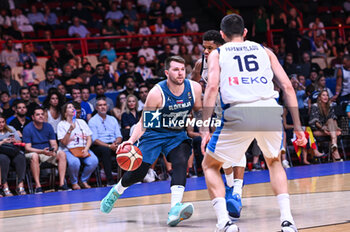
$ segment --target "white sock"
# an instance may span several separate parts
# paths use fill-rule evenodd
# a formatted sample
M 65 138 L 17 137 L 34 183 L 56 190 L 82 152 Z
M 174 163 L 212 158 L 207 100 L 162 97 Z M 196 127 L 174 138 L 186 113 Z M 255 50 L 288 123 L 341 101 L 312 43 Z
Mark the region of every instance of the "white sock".
M 243 181 L 242 179 L 234 179 L 234 183 L 233 184 L 234 188 L 233 189 L 233 193 L 235 193 L 239 194 L 240 197 L 242 197 L 242 193 Z
M 290 204 L 289 194 L 287 193 L 283 194 L 281 194 L 277 195 L 277 198 L 280 210 L 281 215 L 280 218 L 281 223 L 286 220 L 294 224 L 294 221 L 291 213 Z
M 123 187 L 121 183 L 121 179 L 114 187 L 114 189 L 119 193 L 117 194 L 121 194 L 120 195 L 124 193 L 124 191 L 129 187 Z
M 226 202 L 225 198 L 221 197 L 217 197 L 212 200 L 212 204 L 215 211 L 217 217 L 218 225 L 219 228 L 223 228 L 230 219 L 229 219 L 227 210 L 226 206 Z
M 182 201 L 183 196 L 185 188 L 184 186 L 178 185 L 174 185 L 172 186 L 171 187 L 171 207 L 175 206 L 177 203 L 181 203 Z
M 233 171 L 231 174 L 227 175 L 225 174 L 226 183 L 229 188 L 230 186 L 230 188 L 234 186 L 234 181 L 233 177 L 234 179 L 233 173 Z

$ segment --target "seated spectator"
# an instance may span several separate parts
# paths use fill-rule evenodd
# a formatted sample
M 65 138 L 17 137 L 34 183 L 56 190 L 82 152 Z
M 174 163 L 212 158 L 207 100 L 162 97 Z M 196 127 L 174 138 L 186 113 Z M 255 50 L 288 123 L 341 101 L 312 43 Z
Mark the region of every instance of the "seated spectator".
M 191 55 L 192 59 L 192 64 L 194 64 L 197 60 L 201 59 L 202 54 L 200 50 L 200 47 L 197 45 L 195 45 L 192 50 L 192 57 Z
M 142 44 L 142 46 L 138 51 L 138 57 L 143 56 L 146 58 L 146 61 L 148 65 L 154 65 L 156 60 L 156 55 L 154 49 L 149 47 L 149 43 L 148 40 L 144 40 Z
M 345 52 L 344 54 L 344 50 L 342 51 L 337 51 L 337 56 L 333 59 L 332 59 L 330 64 L 331 68 L 335 68 L 337 69 L 341 68 L 343 59 Z
M 333 93 L 332 92 L 326 85 L 326 78 L 324 76 L 320 76 L 316 79 L 315 86 L 315 90 L 312 94 L 310 98 L 311 98 L 311 102 L 312 104 L 317 102 L 317 99 L 319 94 L 322 90 L 326 90 L 328 94 L 328 95 L 331 99 L 333 97 Z
M 112 167 L 111 158 L 114 157 L 119 144 L 122 142 L 122 138 L 119 126 L 117 120 L 113 117 L 107 114 L 108 110 L 108 106 L 106 101 L 104 97 L 98 97 L 96 101 L 96 108 L 97 114 L 91 118 L 89 122 L 89 126 L 92 132 L 92 136 L 93 144 L 91 150 L 101 159 L 107 179 L 107 186 L 111 186 L 115 184 L 112 174 Z
M 350 55 L 344 55 L 343 60 L 343 64 L 341 68 L 337 70 L 336 88 L 336 92 L 332 99 L 332 101 L 338 101 L 340 102 L 345 101 L 350 99 Z
M 191 17 L 189 21 L 186 22 L 186 26 L 187 32 L 192 33 L 199 32 L 199 28 L 197 22 L 196 24 L 196 19 L 195 17 Z
M 128 17 L 124 17 L 121 24 L 120 25 L 120 29 L 121 35 L 133 35 L 135 34 L 135 30 L 133 25 L 131 24 L 129 19 Z M 131 40 L 128 40 L 128 42 L 131 42 Z
M 24 100 L 22 101 L 26 104 L 27 108 L 31 102 L 30 101 L 30 95 L 28 87 L 21 87 L 19 92 L 20 98 L 20 100 Z M 29 116 L 30 118 L 30 115 Z
M 82 85 L 89 85 L 91 78 L 94 75 L 95 71 L 96 70 L 94 70 L 89 62 L 85 63 L 84 62 L 82 69 L 81 68 L 78 75 L 83 81 Z
M 137 91 L 137 87 L 133 77 L 127 77 L 125 81 L 125 90 L 120 93 L 124 93 L 127 97 L 129 95 L 133 95 L 137 97 L 139 96 Z
M 133 2 L 131 1 L 127 1 L 126 3 L 126 7 L 123 11 L 124 17 L 128 17 L 131 21 L 132 25 L 133 24 L 137 21 L 139 20 L 139 15 L 135 9 L 133 7 Z
M 148 24 L 146 20 L 142 20 L 141 23 L 140 27 L 139 28 L 138 34 L 141 35 L 150 35 L 152 34 L 150 28 L 149 29 Z M 142 39 L 141 37 L 140 39 Z
M 153 24 L 157 22 L 155 21 L 159 18 L 161 19 L 164 14 L 164 10 L 162 8 L 160 3 L 158 2 L 153 2 L 151 6 L 150 12 L 148 13 L 148 17 L 150 24 Z
M 29 93 L 29 104 L 27 105 L 28 109 L 28 114 L 29 118 L 32 114 L 33 116 L 33 111 L 37 106 L 41 106 L 41 103 L 39 99 L 39 86 L 37 85 L 32 85 L 28 87 Z
M 115 2 L 114 1 L 111 5 L 111 7 L 110 11 L 108 11 L 105 17 L 105 20 L 106 18 L 108 23 L 108 19 L 114 20 L 111 22 L 118 23 L 119 23 L 124 16 L 123 12 L 117 8 L 118 6 L 119 5 Z
M 45 23 L 49 26 L 50 26 L 51 31 L 52 30 L 54 30 L 57 26 L 59 24 L 57 16 L 54 12 L 51 12 L 50 7 L 48 5 L 44 5 L 44 15 Z
M 67 97 L 67 91 L 66 87 L 62 84 L 58 85 L 57 89 L 59 93 L 60 93 L 62 97 L 62 100 L 63 104 L 64 104 L 70 100 L 72 99 L 68 98 Z
M 60 56 L 59 62 L 61 66 L 61 67 L 66 64 L 72 59 L 79 60 L 78 56 L 75 54 L 72 43 L 67 43 L 65 47 L 61 50 L 60 51 Z
M 141 85 L 139 88 L 139 96 L 140 98 L 138 102 L 138 108 L 137 110 L 141 112 L 142 112 L 142 111 L 144 107 L 145 102 L 149 92 L 149 88 L 145 85 Z
M 166 27 L 163 23 L 162 17 L 157 17 L 156 19 L 156 23 L 154 25 L 154 34 L 165 34 L 166 32 Z
M 176 18 L 174 14 L 170 14 L 169 18 L 165 21 L 166 31 L 168 33 L 181 33 L 182 31 L 182 25 L 180 20 Z
M 97 84 L 101 84 L 106 88 L 108 89 L 113 88 L 113 80 L 110 78 L 109 78 L 108 74 L 105 73 L 104 66 L 103 64 L 98 64 L 96 67 L 96 74 L 92 76 L 89 83 L 91 92 L 94 93 L 95 93 L 95 91 L 94 86 Z
M 89 101 L 90 105 L 91 103 L 94 109 L 96 109 L 97 98 L 98 99 L 103 97 L 107 103 L 108 107 L 108 111 L 111 112 L 113 110 L 114 106 L 113 100 L 105 96 L 105 89 L 102 84 L 97 84 L 96 83 L 95 88 L 96 97 L 95 97 L 90 100 Z
M 118 86 L 121 86 L 119 87 L 124 88 L 126 81 L 127 78 L 129 77 L 133 78 L 134 82 L 138 84 L 143 83 L 145 83 L 144 82 L 143 78 L 140 73 L 135 71 L 135 63 L 131 62 L 128 62 L 127 65 L 127 72 L 121 75 L 119 79 L 118 80 Z
M 80 77 L 79 77 L 77 72 L 74 72 L 74 71 L 73 67 L 69 64 L 68 63 L 64 65 L 62 74 L 59 79 L 63 85 L 64 85 L 70 89 L 73 85 L 80 84 L 84 83 L 83 82 L 83 79 Z
M 49 93 L 45 99 L 43 103 L 43 104 L 45 111 L 45 122 L 49 123 L 53 128 L 55 133 L 56 135 L 57 133 L 57 129 L 58 123 L 62 120 L 61 113 L 61 109 L 62 105 L 63 105 L 61 96 L 57 90 L 58 89 L 52 88 L 54 89 L 50 89 Z
M 117 28 L 113 23 L 112 19 L 107 19 L 105 25 L 102 29 L 102 35 L 106 36 L 119 35 L 120 35 L 120 31 Z
M 26 166 L 26 162 L 24 154 L 20 149 L 16 147 L 13 143 L 22 142 L 18 134 L 15 129 L 11 126 L 7 125 L 4 117 L 0 113 L 0 163 L 1 177 L 2 189 L 5 196 L 14 196 L 9 189 L 7 180 L 10 164 L 15 167 L 16 172 L 17 176 L 17 185 L 16 189 L 17 195 L 26 195 L 23 183 L 24 181 Z
M 1 115 L 6 119 L 7 119 L 15 114 L 11 106 L 10 105 L 10 96 L 8 92 L 6 91 L 2 91 L 0 95 L 1 109 L 0 107 Z
M 29 43 L 25 43 L 24 46 L 24 52 L 19 55 L 19 61 L 21 65 L 25 65 L 23 64 L 27 61 L 29 61 L 34 65 L 38 65 L 36 56 L 33 51 L 33 44 Z
M 33 26 L 30 23 L 29 19 L 25 16 L 22 14 L 22 10 L 19 8 L 13 12 L 14 16 L 10 19 L 15 23 L 14 29 L 22 32 L 22 37 L 24 32 L 33 32 L 34 30 Z
M 117 56 L 116 52 L 112 46 L 111 48 L 110 42 L 106 41 L 104 43 L 104 48 L 100 53 L 100 59 L 104 56 L 106 56 L 107 57 L 109 62 L 111 63 L 115 61 L 117 61 Z
M 33 65 L 31 61 L 30 60 L 26 60 L 23 65 L 23 69 L 20 75 L 20 76 L 23 81 L 23 85 L 26 86 L 31 86 L 35 84 L 36 85 L 40 83 L 39 77 L 38 77 L 33 68 Z
M 159 55 L 158 54 L 158 59 L 160 67 L 163 67 L 164 65 L 165 60 L 169 57 L 172 56 L 176 55 L 172 53 L 171 50 L 171 45 L 169 44 L 165 44 L 164 47 L 164 52 Z
M 121 117 L 124 112 L 125 112 L 126 106 L 126 95 L 123 93 L 121 93 L 117 96 L 116 101 L 116 105 L 113 109 L 112 111 L 112 115 L 118 120 L 119 127 L 121 127 L 120 121 L 121 123 Z
M 127 71 L 126 66 L 127 68 L 127 62 L 124 60 L 120 60 L 122 61 L 118 62 L 117 67 L 115 71 L 115 81 L 118 83 L 120 76 L 126 73 Z
M 322 90 L 318 96 L 317 103 L 312 105 L 309 123 L 313 132 L 314 136 L 331 136 L 331 148 L 332 156 L 334 161 L 342 161 L 338 152 L 337 140 L 337 136 L 341 135 L 341 129 L 337 125 L 336 117 L 334 107 L 331 103 L 330 99 L 326 90 Z
M 5 49 L 1 51 L 0 56 L 0 63 L 2 63 L 11 67 L 12 68 L 17 67 L 15 66 L 19 65 L 19 56 L 18 52 L 13 49 L 13 40 L 11 39 L 7 39 L 5 43 Z
M 49 28 L 46 23 L 46 21 L 44 15 L 40 12 L 38 12 L 36 7 L 35 5 L 31 5 L 31 11 L 27 16 L 30 23 L 34 28 L 36 31 L 41 30 L 45 30 L 49 29 Z
M 140 12 L 147 13 L 149 12 L 152 4 L 152 0 L 137 0 L 137 6 L 140 10 Z
M 72 25 L 68 28 L 68 32 L 69 36 L 74 37 L 83 38 L 90 37 L 90 33 L 86 28 L 84 25 L 80 24 L 80 21 L 78 17 L 74 17 L 73 20 L 73 25 Z
M 81 176 L 81 186 L 84 188 L 91 188 L 91 186 L 87 183 L 92 173 L 96 168 L 98 164 L 98 160 L 94 153 L 90 149 L 92 142 L 91 136 L 92 132 L 84 120 L 78 118 L 74 119 L 73 118 L 76 112 L 73 103 L 66 103 L 62 108 L 62 117 L 63 121 L 60 122 L 57 129 L 58 131 L 57 135 L 58 139 L 64 148 L 64 152 L 66 153 L 70 180 L 72 184 L 72 189 L 75 190 L 81 189 L 78 183 L 79 173 L 81 163 L 84 163 L 84 167 Z
M 325 31 L 323 22 L 320 19 L 320 17 L 316 17 L 314 21 L 309 23 L 309 28 L 312 29 L 316 29 L 316 36 L 325 35 L 326 33 L 326 31 Z
M 31 119 L 29 119 L 31 118 L 26 116 L 27 112 L 27 107 L 23 100 L 16 100 L 18 101 L 14 101 L 12 107 L 14 107 L 15 111 L 15 114 L 7 120 L 7 124 L 8 124 L 16 129 L 20 137 L 22 138 L 23 130 L 26 125 L 30 123 Z
M 50 54 L 51 56 L 46 62 L 46 70 L 52 69 L 53 71 L 54 69 L 54 74 L 57 76 L 61 76 L 62 74 L 62 66 L 60 54 L 59 50 L 55 49 L 53 50 L 52 50 Z
M 53 69 L 47 69 L 46 74 L 46 79 L 40 82 L 39 85 L 39 89 L 40 95 L 46 95 L 51 88 L 56 88 L 61 84 L 60 80 L 59 80 L 55 78 L 55 74 Z
M 75 9 L 72 10 L 70 14 L 74 21 L 75 16 L 76 17 L 80 20 L 78 21 L 88 27 L 92 27 L 93 26 L 92 23 L 93 18 L 90 13 L 90 11 L 84 6 L 82 1 L 76 1 Z M 87 5 L 86 3 L 85 5 Z
M 30 160 L 31 165 L 31 169 L 36 186 L 35 190 L 35 194 L 39 194 L 43 193 L 43 191 L 40 182 L 40 163 L 47 162 L 56 165 L 58 164 L 59 181 L 59 185 L 58 190 L 69 190 L 65 183 L 66 163 L 66 154 L 62 151 L 58 151 L 58 148 L 56 140 L 56 136 L 53 129 L 51 125 L 45 122 L 44 121 L 44 111 L 42 107 L 37 107 L 34 111 L 32 118 L 33 121 L 26 126 L 23 131 L 23 141 L 25 144 L 26 158 Z
M 191 71 L 187 73 L 191 73 L 192 69 L 193 62 L 192 57 L 188 52 L 187 46 L 185 45 L 180 45 L 179 50 L 179 51 L 178 55 L 184 59 L 185 60 L 186 68 L 186 69 L 190 68 Z
M 143 56 L 139 56 L 138 59 L 138 66 L 136 68 L 135 72 L 136 72 L 140 73 L 144 81 L 147 81 L 145 80 L 149 79 L 153 78 L 153 74 L 151 69 L 150 68 L 146 66 L 146 58 Z
M 126 101 L 126 106 L 125 111 L 122 115 L 121 122 L 122 133 L 124 140 L 127 140 L 130 136 L 130 130 L 132 126 L 136 124 L 139 120 L 141 115 L 141 112 L 137 111 L 138 107 L 138 100 L 136 96 L 131 94 L 132 95 L 128 95 Z
M 174 0 L 170 2 L 172 3 L 167 7 L 166 8 L 165 12 L 167 15 L 167 17 L 171 17 L 171 15 L 174 15 L 176 19 L 178 19 L 182 18 L 182 12 L 181 8 L 177 5 L 177 1 Z
M 90 103 L 88 102 L 90 98 L 90 88 L 87 86 L 83 86 L 82 88 L 81 95 L 82 101 L 88 103 L 86 104 L 90 104 L 89 105 L 92 113 L 95 109 L 94 106 Z
M 76 85 L 75 84 L 72 88 L 71 93 L 72 101 L 79 103 L 81 108 L 81 114 L 80 118 L 86 121 L 89 121 L 91 117 L 92 112 L 90 107 L 89 104 L 83 101 L 82 102 L 81 94 L 81 90 L 80 86 Z
M 11 96 L 12 99 L 17 98 L 19 91 L 21 87 L 18 81 L 12 79 L 11 67 L 9 65 L 5 65 L 1 67 L 0 89 L 1 92 L 7 91 Z

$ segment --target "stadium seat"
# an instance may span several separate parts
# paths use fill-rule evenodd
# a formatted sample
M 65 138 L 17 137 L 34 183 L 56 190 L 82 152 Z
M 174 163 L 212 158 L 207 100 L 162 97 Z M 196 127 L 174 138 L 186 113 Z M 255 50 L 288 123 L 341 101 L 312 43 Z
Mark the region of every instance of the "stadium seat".
M 49 58 L 44 57 L 41 57 L 37 58 L 38 63 L 41 68 L 45 71 L 46 67 L 46 63 L 48 59 Z
M 322 70 L 326 68 L 327 68 L 327 66 L 326 62 L 324 58 L 312 58 L 312 62 L 315 63 L 317 63 L 319 65 Z
M 98 60 L 96 56 L 94 55 L 90 55 L 86 56 L 86 57 L 90 63 L 93 67 L 96 67 L 97 63 L 98 65 Z
M 37 65 L 33 67 L 33 69 L 37 76 L 40 81 L 45 80 L 45 76 L 44 69 L 39 65 Z
M 56 29 L 54 32 L 54 37 L 68 37 L 68 31 L 65 29 Z
M 12 68 L 12 75 L 14 80 L 18 81 L 21 86 L 23 86 L 23 81 L 21 77 L 20 76 L 23 70 L 23 67 L 19 66 L 15 66 L 17 67 Z

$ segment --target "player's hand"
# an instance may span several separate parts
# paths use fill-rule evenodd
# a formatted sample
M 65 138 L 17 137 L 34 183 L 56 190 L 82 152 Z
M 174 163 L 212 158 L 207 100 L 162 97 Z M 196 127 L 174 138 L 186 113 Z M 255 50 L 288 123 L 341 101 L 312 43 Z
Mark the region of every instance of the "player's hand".
M 134 143 L 132 141 L 128 140 L 123 142 L 118 146 L 118 147 L 116 151 L 117 153 L 122 149 L 123 149 L 125 145 L 133 145 Z
M 202 140 L 201 145 L 201 151 L 204 156 L 205 154 L 205 150 L 206 146 L 209 141 L 211 137 L 211 135 L 209 131 L 204 131 L 202 132 L 201 133 Z
M 307 143 L 307 139 L 306 139 L 304 131 L 300 131 L 302 130 L 298 131 L 297 130 L 295 131 L 294 132 L 297 138 L 296 143 L 297 145 L 302 147 L 306 145 Z

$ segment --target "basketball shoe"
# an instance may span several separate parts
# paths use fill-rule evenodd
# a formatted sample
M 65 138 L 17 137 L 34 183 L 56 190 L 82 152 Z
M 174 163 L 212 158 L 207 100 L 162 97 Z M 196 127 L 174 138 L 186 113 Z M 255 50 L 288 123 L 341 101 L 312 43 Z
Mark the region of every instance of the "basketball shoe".
M 189 203 L 177 203 L 176 205 L 171 208 L 168 214 L 168 218 L 167 223 L 169 226 L 176 226 L 178 223 L 191 217 L 193 213 L 194 209 L 193 204 Z
M 282 229 L 281 228 L 281 232 L 298 232 L 298 231 L 295 225 L 294 226 L 291 222 L 287 221 L 283 221 L 281 225 Z
M 116 201 L 120 196 L 120 194 L 116 191 L 114 187 L 112 187 L 110 191 L 108 193 L 103 199 L 100 204 L 100 211 L 104 213 L 110 213 L 114 206 L 114 204 Z
M 238 227 L 234 222 L 230 221 L 228 221 L 224 227 L 220 229 L 220 227 L 219 229 L 217 224 L 216 226 L 216 232 L 239 232 L 239 228 Z
M 242 209 L 242 206 L 241 197 L 236 193 L 233 194 L 233 188 L 231 188 L 227 186 L 225 186 L 225 191 L 226 189 L 225 196 L 227 209 L 231 217 L 238 218 L 240 217 L 240 213 Z

